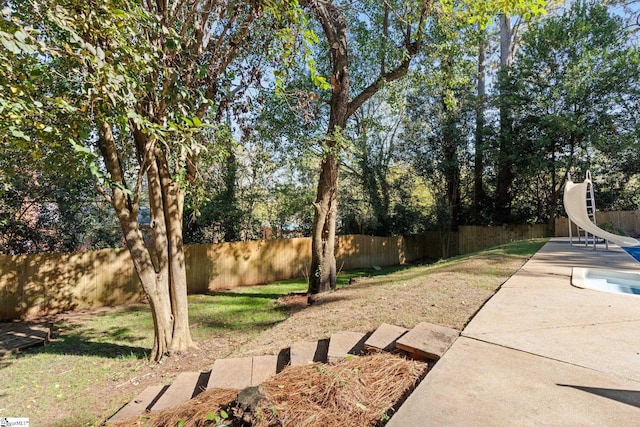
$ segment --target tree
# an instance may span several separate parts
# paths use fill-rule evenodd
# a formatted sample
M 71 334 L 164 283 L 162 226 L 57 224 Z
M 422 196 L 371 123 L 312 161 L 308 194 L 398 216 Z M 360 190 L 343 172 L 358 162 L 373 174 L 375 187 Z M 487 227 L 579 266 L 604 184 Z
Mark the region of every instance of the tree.
M 311 294 L 335 289 L 336 279 L 336 268 L 334 252 L 338 195 L 339 157 L 346 145 L 344 132 L 348 121 L 359 108 L 385 85 L 404 76 L 408 72 L 412 59 L 420 52 L 428 19 L 456 15 L 474 23 L 479 21 L 484 25 L 490 16 L 498 11 L 520 10 L 536 14 L 542 11 L 540 7 L 544 2 L 539 0 L 529 1 L 464 2 L 454 4 L 449 2 L 434 3 L 430 1 L 414 1 L 350 3 L 343 5 L 333 1 L 305 0 L 300 3 L 310 11 L 322 28 L 326 43 L 326 62 L 330 71 L 331 95 L 329 101 L 329 116 L 318 182 L 312 238 L 312 262 L 310 271 L 309 290 Z M 375 60 L 358 63 L 353 62 L 354 52 L 370 52 Z M 368 37 L 356 37 L 355 28 L 366 28 Z M 352 75 L 358 75 L 359 79 L 352 82 Z
M 472 50 L 476 35 L 473 27 L 464 23 L 442 19 L 431 29 L 430 36 L 438 47 L 431 52 L 424 54 L 415 73 L 416 87 L 409 95 L 410 104 L 405 136 L 410 149 L 414 154 L 414 164 L 419 173 L 430 182 L 438 197 L 437 222 L 443 232 L 456 231 L 462 219 L 462 174 L 469 152 L 473 106 L 472 79 L 473 73 Z
M 0 155 L 0 169 L 3 173 L 0 177 L 0 251 L 9 254 L 56 251 L 60 252 L 77 251 L 82 249 L 119 246 L 120 237 L 113 213 L 106 204 L 95 193 L 93 179 L 86 169 L 79 166 L 75 160 L 75 155 L 70 148 L 67 153 L 58 150 L 49 152 L 40 145 L 38 152 L 42 157 L 35 158 L 9 146 Z
M 511 16 L 505 13 L 500 16 L 500 50 L 499 89 L 500 93 L 498 106 L 499 110 L 499 122 L 498 145 L 496 160 L 496 182 L 494 212 L 494 218 L 497 223 L 511 222 L 511 204 L 513 196 L 514 164 L 516 157 L 511 147 L 514 142 L 512 126 L 512 114 L 509 103 L 505 101 L 509 96 L 511 88 L 510 74 L 513 61 L 516 42 L 511 24 Z
M 621 20 L 611 15 L 605 7 L 597 2 L 576 2 L 562 15 L 550 18 L 528 30 L 523 36 L 523 44 L 514 67 L 511 85 L 514 90 L 510 102 L 514 107 L 514 131 L 521 144 L 517 145 L 519 160 L 515 163 L 519 175 L 529 182 L 529 177 L 538 177 L 537 193 L 522 203 L 523 217 L 536 217 L 547 222 L 551 232 L 559 209 L 559 201 L 568 171 L 593 168 L 597 175 L 614 175 L 632 164 L 623 159 L 635 160 L 633 153 L 640 129 L 636 111 L 640 96 L 640 52 L 630 44 L 630 34 Z M 536 190 L 523 183 L 520 188 L 521 197 Z M 632 165 L 626 172 L 630 176 L 637 172 Z
M 379 72 L 369 83 L 359 82 L 353 86 L 360 90 L 353 96 L 352 89 L 351 72 L 355 65 L 350 62 L 348 22 L 346 14 L 350 8 L 343 8 L 332 1 L 303 0 L 301 4 L 309 9 L 322 28 L 328 48 L 327 55 L 330 68 L 331 95 L 328 102 L 330 107 L 326 136 L 323 142 L 324 153 L 321 163 L 316 197 L 312 239 L 312 258 L 309 282 L 309 293 L 314 294 L 334 289 L 336 285 L 335 236 L 336 232 L 337 196 L 339 169 L 339 157 L 346 144 L 344 132 L 350 117 L 384 85 L 400 78 L 407 73 L 411 60 L 419 51 L 426 18 L 430 9 L 428 2 L 411 3 L 406 5 L 406 9 L 394 9 L 391 14 L 399 21 L 393 25 L 389 23 L 389 6 L 385 4 L 372 5 L 371 9 L 352 11 L 349 21 L 367 16 L 373 30 L 378 32 L 382 48 L 378 57 L 380 61 Z M 386 36 L 390 28 L 399 30 L 394 36 Z M 396 36 L 399 40 L 399 45 L 389 48 Z M 356 12 L 361 12 L 366 15 L 360 15 Z
M 347 183 L 339 190 L 343 196 L 341 200 L 349 199 L 347 204 L 343 203 L 342 216 L 351 227 L 342 227 L 357 233 L 381 235 L 390 235 L 399 231 L 394 225 L 393 210 L 395 205 L 394 194 L 394 177 L 399 171 L 395 161 L 398 156 L 398 133 L 405 114 L 400 97 L 388 88 L 384 88 L 367 102 L 354 114 L 354 118 L 348 132 L 353 139 L 353 149 L 351 154 L 344 162 L 344 173 Z
M 295 36 L 289 28 L 289 21 L 296 21 L 300 16 L 296 8 L 288 2 L 194 1 L 146 1 L 138 3 L 126 0 L 85 2 L 36 0 L 15 5 L 9 2 L 10 14 L 37 27 L 41 57 L 31 51 L 30 61 L 48 67 L 48 72 L 69 83 L 72 90 L 58 101 L 77 121 L 84 122 L 88 132 L 68 140 L 79 152 L 94 159 L 94 173 L 99 179 L 100 191 L 114 208 L 136 271 L 151 306 L 155 336 L 150 358 L 157 361 L 169 353 L 183 351 L 193 346 L 188 324 L 187 289 L 183 243 L 183 213 L 186 187 L 197 180 L 196 157 L 210 145 L 203 137 L 206 122 L 211 116 L 215 126 L 216 110 L 223 108 L 225 96 L 220 92 L 232 82 L 259 79 L 259 73 L 252 72 L 250 62 L 243 60 L 249 52 L 264 52 L 272 47 L 273 35 L 292 44 Z M 147 246 L 139 219 L 143 190 L 149 203 L 152 246 Z M 60 63 L 66 67 L 68 74 L 60 73 Z
M 2 18 L 0 22 L 0 43 L 4 46 L 0 51 L 0 163 L 0 238 L 3 253 L 20 253 L 52 250 L 61 251 L 78 250 L 83 243 L 98 248 L 118 244 L 119 238 L 113 229 L 114 219 L 96 197 L 90 170 L 77 162 L 78 155 L 67 141 L 67 136 L 85 132 L 83 123 L 75 119 L 64 104 L 64 96 L 75 89 L 74 82 L 57 78 L 57 74 L 67 75 L 72 72 L 69 63 L 48 57 L 48 63 L 39 60 L 38 54 L 42 52 L 41 42 L 36 40 L 37 30 L 0 2 Z M 58 73 L 47 73 L 48 68 L 55 65 Z
M 479 27 L 478 32 L 477 48 L 478 48 L 476 82 L 477 80 L 475 125 L 474 140 L 474 177 L 473 200 L 473 218 L 476 223 L 481 222 L 486 205 L 486 193 L 484 187 L 484 155 L 486 142 L 485 136 L 486 81 L 486 65 L 487 35 L 485 29 Z
M 514 18 L 511 13 L 502 13 L 499 17 L 499 65 L 496 88 L 498 93 L 495 98 L 498 110 L 499 121 L 496 140 L 493 147 L 492 154 L 495 171 L 495 188 L 493 210 L 493 221 L 497 223 L 509 223 L 516 220 L 512 214 L 512 205 L 515 194 L 514 187 L 516 164 L 518 160 L 518 141 L 514 131 L 513 115 L 511 102 L 513 78 L 512 73 L 517 50 L 520 43 L 520 33 L 523 26 L 536 21 L 537 15 L 525 13 Z M 556 8 L 558 2 L 550 1 L 546 4 L 551 8 Z

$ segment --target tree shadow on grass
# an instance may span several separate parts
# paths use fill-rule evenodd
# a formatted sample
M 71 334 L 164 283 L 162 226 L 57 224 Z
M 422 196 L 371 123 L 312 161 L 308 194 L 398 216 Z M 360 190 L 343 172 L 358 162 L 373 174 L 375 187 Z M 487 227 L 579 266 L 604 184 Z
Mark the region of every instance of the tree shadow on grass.
M 39 345 L 26 348 L 0 359 L 0 369 L 9 367 L 16 359 L 44 354 L 48 354 L 127 359 L 141 359 L 146 358 L 151 344 L 145 345 L 149 338 L 146 331 L 139 331 L 127 326 L 120 326 L 114 327 L 98 323 L 104 314 L 90 315 L 79 313 L 74 315 L 73 320 L 63 320 L 54 322 L 51 332 L 51 341 L 42 340 Z M 125 308 L 124 311 L 142 310 L 144 308 Z M 111 323 L 117 322 L 117 318 L 107 321 Z M 137 345 L 144 342 L 144 346 Z
M 232 324 L 228 322 L 217 320 L 213 320 L 201 322 L 201 325 L 205 326 L 209 329 L 217 329 L 229 331 L 256 332 L 264 330 L 268 328 L 273 327 L 285 320 L 284 318 L 280 320 L 261 321 L 239 324 Z
M 117 307 L 116 310 L 90 315 L 85 319 L 67 319 L 61 322 L 56 337 L 43 351 L 51 353 L 98 356 L 113 358 L 143 358 L 148 350 L 147 346 L 151 345 L 150 339 L 153 335 L 152 325 L 150 321 L 151 314 L 148 306 L 144 305 Z M 140 346 L 141 342 L 145 346 Z
M 229 292 L 221 291 L 213 291 L 205 294 L 205 295 L 214 297 L 218 296 L 222 297 L 243 298 L 255 298 L 270 299 L 275 300 L 287 294 L 279 293 L 257 293 L 239 292 L 227 291 Z
M 348 287 L 362 279 L 388 275 L 406 270 L 419 265 L 430 264 L 432 260 L 421 260 L 409 265 L 390 266 L 381 268 L 363 268 L 350 270 L 342 272 L 338 275 L 337 282 L 337 288 L 338 292 L 331 292 L 320 294 L 316 298 L 312 298 L 312 303 L 317 305 L 326 304 L 344 299 L 344 295 L 338 291 L 343 288 Z M 218 297 L 228 297 L 234 300 L 233 304 L 241 304 L 243 307 L 239 309 L 240 313 L 253 309 L 249 301 L 253 298 L 260 299 L 261 301 L 268 300 L 276 301 L 284 297 L 295 295 L 295 296 L 306 295 L 306 290 L 301 289 L 290 292 L 246 292 L 246 288 L 223 291 L 211 291 L 206 293 L 207 296 Z M 220 327 L 224 328 L 227 327 L 229 322 L 222 321 L 218 322 L 208 320 L 207 325 L 214 328 Z M 283 320 L 273 322 L 256 322 L 255 327 L 263 329 L 267 327 L 276 325 Z M 281 310 L 286 313 L 291 309 L 285 303 L 281 306 L 274 306 L 272 310 Z M 288 280 L 276 282 L 276 284 L 289 284 L 298 283 L 301 279 L 292 279 Z M 246 298 L 247 304 L 235 302 L 235 300 L 241 301 Z M 257 288 L 270 285 L 258 285 L 251 288 Z
M 149 338 L 146 331 L 134 330 L 127 326 L 103 327 L 73 322 L 66 322 L 61 325 L 56 338 L 43 348 L 38 351 L 42 353 L 117 358 L 141 359 L 147 357 L 149 348 L 137 345 Z M 126 307 L 122 309 L 123 312 L 142 311 L 140 307 Z M 95 319 L 99 319 L 102 315 L 98 315 Z
M 45 346 L 38 349 L 31 349 L 30 352 L 35 353 L 68 355 L 87 356 L 110 358 L 137 359 L 146 359 L 150 348 L 105 341 L 97 341 L 92 338 L 92 334 L 76 333 L 72 333 L 59 338 L 55 341 Z
M 32 347 L 19 352 L 0 360 L 0 370 L 10 367 L 14 361 L 22 358 L 35 356 L 41 354 L 52 354 L 65 356 L 73 356 L 94 357 L 118 359 L 139 360 L 148 358 L 149 348 L 145 347 L 125 345 L 108 342 L 95 341 L 82 334 L 70 334 L 51 342 L 44 346 Z
M 190 314 L 192 322 L 191 327 L 205 326 L 207 329 L 224 331 L 235 330 L 246 332 L 253 330 L 263 330 L 269 327 L 272 327 L 286 319 L 289 308 L 285 305 L 275 305 L 267 306 L 254 304 L 255 297 L 248 297 L 245 299 L 238 299 L 234 298 L 230 304 L 233 304 L 233 308 L 227 308 L 220 312 L 210 313 L 203 312 Z M 242 296 L 242 294 L 238 295 L 227 295 L 223 293 L 224 296 Z M 273 300 L 277 299 L 281 295 L 277 295 Z M 263 298 L 262 293 L 257 298 Z

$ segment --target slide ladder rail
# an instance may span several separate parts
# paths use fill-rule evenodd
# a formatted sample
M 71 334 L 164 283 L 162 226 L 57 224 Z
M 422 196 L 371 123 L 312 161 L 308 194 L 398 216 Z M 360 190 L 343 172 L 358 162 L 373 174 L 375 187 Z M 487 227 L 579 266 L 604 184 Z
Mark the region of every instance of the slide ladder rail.
M 596 219 L 596 211 L 594 189 L 593 183 L 591 179 L 591 174 L 588 170 L 585 177 L 586 191 L 586 201 L 587 215 L 593 224 L 597 226 Z M 593 249 L 596 250 L 596 236 L 587 232 L 587 231 L 583 229 L 585 237 L 585 246 L 588 246 L 589 242 L 589 236 L 593 237 L 592 238 L 593 244 Z M 580 227 L 578 230 L 582 230 Z
M 567 224 L 568 222 L 568 233 L 570 242 L 570 246 L 573 246 L 573 234 L 572 225 L 573 223 L 570 215 L 567 215 L 568 219 Z M 567 172 L 567 182 L 565 185 L 565 199 L 566 195 L 567 189 L 570 184 L 573 185 L 573 180 L 572 182 L 570 172 Z M 578 233 L 578 241 L 580 241 L 580 228 L 576 225 Z M 566 204 L 566 200 L 562 201 Z M 566 207 L 565 210 L 566 212 Z
M 592 224 L 597 225 L 596 216 L 596 210 L 594 186 L 591 177 L 591 172 L 587 170 L 583 184 L 585 186 L 586 208 L 587 216 Z M 589 246 L 590 238 L 593 244 L 593 249 L 596 250 L 596 241 L 597 237 L 593 234 L 590 233 L 585 229 L 576 224 L 578 242 L 580 243 L 582 239 L 582 232 L 584 235 L 584 242 L 585 246 Z M 568 222 L 569 226 L 570 245 L 573 245 L 572 226 L 572 222 L 570 218 Z M 572 180 L 569 173 L 567 175 L 569 183 Z M 608 241 L 605 239 L 606 248 L 608 249 Z
M 583 183 L 586 189 L 585 193 L 586 197 L 586 209 L 589 220 L 596 226 L 596 216 L 595 197 L 590 171 L 587 171 L 585 179 Z M 590 233 L 588 231 L 576 224 L 578 243 L 581 243 L 583 233 L 585 241 L 584 242 L 585 246 L 589 246 L 589 237 Z M 570 241 L 570 245 L 573 246 L 573 235 L 572 224 L 574 224 L 569 215 L 568 224 Z M 572 184 L 570 173 L 567 173 L 567 181 Z M 596 248 L 596 243 L 595 236 L 592 235 L 593 239 L 594 251 Z

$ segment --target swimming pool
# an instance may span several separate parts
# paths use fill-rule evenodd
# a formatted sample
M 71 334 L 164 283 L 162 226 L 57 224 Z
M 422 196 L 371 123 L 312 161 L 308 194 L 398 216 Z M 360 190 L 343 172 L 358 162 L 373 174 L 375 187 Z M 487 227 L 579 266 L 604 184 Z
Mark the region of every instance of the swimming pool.
M 607 292 L 625 294 L 640 295 L 640 273 L 625 271 L 591 268 L 574 267 L 573 269 L 571 282 L 573 286 Z
M 638 262 L 640 262 L 640 246 L 632 246 L 628 247 L 622 247 L 623 251 L 624 250 L 630 255 Z

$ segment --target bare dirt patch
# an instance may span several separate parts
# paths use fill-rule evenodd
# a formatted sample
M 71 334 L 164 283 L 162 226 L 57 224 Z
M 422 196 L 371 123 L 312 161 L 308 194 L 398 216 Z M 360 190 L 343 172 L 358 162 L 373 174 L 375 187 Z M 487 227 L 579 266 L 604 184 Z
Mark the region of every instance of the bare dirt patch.
M 305 293 L 293 293 L 279 298 L 276 302 L 280 305 L 288 308 L 291 316 L 296 313 L 307 308 L 309 304 L 308 303 L 308 295 Z
M 299 311 L 300 297 L 295 297 L 294 314 L 236 350 L 234 355 L 250 355 L 273 354 L 297 341 L 329 338 L 332 332 L 340 331 L 371 332 L 384 322 L 410 328 L 421 322 L 429 322 L 461 330 L 478 310 L 513 273 L 519 269 L 527 259 L 521 258 L 498 259 L 490 257 L 474 256 L 454 264 L 438 267 L 421 267 L 383 276 L 359 279 L 353 284 L 327 294 L 316 296 L 314 304 Z

